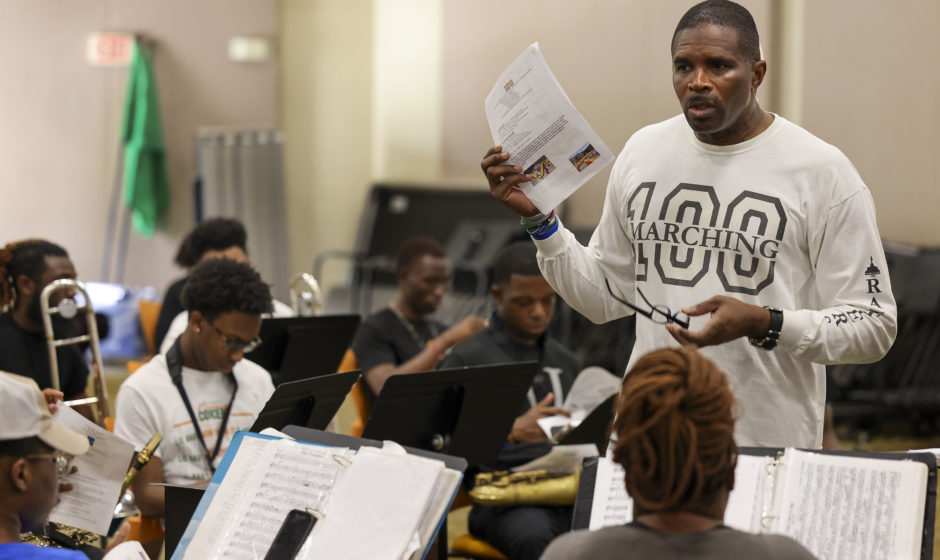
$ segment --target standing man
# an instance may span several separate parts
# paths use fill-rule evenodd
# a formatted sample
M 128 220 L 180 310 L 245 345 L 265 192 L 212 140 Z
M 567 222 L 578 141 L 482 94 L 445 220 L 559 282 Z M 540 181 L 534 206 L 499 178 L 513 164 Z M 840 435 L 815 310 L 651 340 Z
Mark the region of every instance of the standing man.
M 486 153 L 481 165 L 495 197 L 521 216 L 535 239 L 543 276 L 569 304 L 596 322 L 608 321 L 633 312 L 621 299 L 649 312 L 651 305 L 684 311 L 693 318 L 689 329 L 670 322 L 663 329 L 644 317 L 637 320 L 637 340 L 631 360 L 674 341 L 697 345 L 728 374 L 742 409 L 735 436 L 739 445 L 821 447 L 825 393 L 824 363 L 872 363 L 888 352 L 896 333 L 896 312 L 870 192 L 849 160 L 837 149 L 758 105 L 757 92 L 768 66 L 760 57 L 758 30 L 748 10 L 727 0 L 709 0 L 692 7 L 679 21 L 671 45 L 674 88 L 683 114 L 639 130 L 627 143 L 612 169 L 602 216 L 588 247 L 581 246 L 553 213 L 542 215 L 517 186 L 529 180 L 498 145 Z
M 539 271 L 535 247 L 527 240 L 508 245 L 501 251 L 494 264 L 491 293 L 498 306 L 486 328 L 457 345 L 439 366 L 445 368 L 531 361 L 537 361 L 540 366 L 528 394 L 528 402 L 522 408 L 512 427 L 506 447 L 499 457 L 495 469 L 502 470 L 525 463 L 548 452 L 552 447 L 536 420 L 540 418 L 567 413 L 555 406 L 564 400 L 581 368 L 581 363 L 571 352 L 546 333 L 553 315 L 556 295 Z M 487 541 L 513 560 L 537 559 L 552 539 L 570 528 L 572 511 L 571 506 L 488 506 L 474 505 L 468 518 L 469 532 Z
M 436 240 L 426 237 L 416 237 L 408 240 L 400 248 L 397 259 L 398 292 L 395 300 L 386 307 L 365 319 L 358 328 L 352 346 L 366 386 L 373 397 L 380 392 L 386 380 L 393 375 L 422 372 L 434 370 L 450 348 L 484 327 L 484 320 L 473 315 L 449 328 L 429 317 L 440 306 L 451 277 L 450 263 L 442 246 Z
M 43 390 L 52 387 L 49 354 L 44 332 L 40 295 L 45 287 L 57 279 L 76 279 L 76 271 L 65 249 L 54 243 L 37 238 L 8 244 L 0 250 L 0 369 L 32 378 Z M 87 384 L 88 368 L 76 345 L 57 348 L 60 387 L 66 400 L 82 399 Z M 54 307 L 69 294 L 63 289 L 53 293 L 49 304 Z M 57 316 L 53 318 L 55 326 L 65 328 L 64 321 Z

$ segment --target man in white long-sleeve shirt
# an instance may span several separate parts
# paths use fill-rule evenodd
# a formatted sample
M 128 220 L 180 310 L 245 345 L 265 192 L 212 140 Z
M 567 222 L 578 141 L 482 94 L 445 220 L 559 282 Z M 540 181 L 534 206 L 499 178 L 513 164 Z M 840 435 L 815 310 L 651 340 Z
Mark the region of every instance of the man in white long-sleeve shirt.
M 507 163 L 509 156 L 499 145 L 488 151 L 481 163 L 494 197 L 519 214 L 536 243 L 543 276 L 568 303 L 595 322 L 606 322 L 633 312 L 620 298 L 647 312 L 652 304 L 691 315 L 688 329 L 673 322 L 662 326 L 639 316 L 634 357 L 676 342 L 696 344 L 729 375 L 741 408 L 735 436 L 739 445 L 820 447 L 825 399 L 824 364 L 873 362 L 889 350 L 896 333 L 896 310 L 870 193 L 850 161 L 839 150 L 785 119 L 761 109 L 755 96 L 767 69 L 760 57 L 757 29 L 747 10 L 731 1 L 711 0 L 691 8 L 679 22 L 672 41 L 673 81 L 683 114 L 636 132 L 621 152 L 611 172 L 602 216 L 587 248 L 579 244 L 553 213 L 541 214 L 517 186 L 531 178 Z

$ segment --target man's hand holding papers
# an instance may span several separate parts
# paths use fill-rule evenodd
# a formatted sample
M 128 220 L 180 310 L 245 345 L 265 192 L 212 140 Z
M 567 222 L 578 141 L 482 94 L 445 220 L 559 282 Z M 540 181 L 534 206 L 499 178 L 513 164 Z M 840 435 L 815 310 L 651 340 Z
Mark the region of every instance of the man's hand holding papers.
M 485 111 L 495 145 L 487 152 L 481 164 L 493 195 L 516 213 L 526 217 L 549 212 L 613 160 L 613 154 L 576 109 L 550 70 L 535 43 L 527 48 L 500 76 L 485 101 Z

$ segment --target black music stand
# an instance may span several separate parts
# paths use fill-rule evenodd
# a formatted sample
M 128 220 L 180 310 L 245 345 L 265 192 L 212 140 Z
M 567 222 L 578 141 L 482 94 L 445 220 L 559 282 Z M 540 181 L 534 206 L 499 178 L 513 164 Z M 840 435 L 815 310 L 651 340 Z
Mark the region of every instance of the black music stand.
M 269 426 L 279 430 L 290 424 L 319 429 L 325 429 L 339 408 L 355 382 L 360 376 L 360 371 L 354 371 L 314 377 L 304 380 L 281 383 L 267 402 L 249 431 L 258 432 Z
M 474 466 L 493 462 L 502 450 L 513 423 L 525 402 L 525 396 L 538 369 L 537 362 L 516 363 L 469 367 L 393 376 L 388 379 L 373 405 L 370 419 L 363 432 L 363 438 L 394 441 L 402 445 L 432 450 L 466 459 L 469 464 Z
M 599 450 L 599 454 L 604 456 L 609 440 L 608 431 L 614 415 L 614 404 L 619 393 L 610 396 L 602 403 L 593 409 L 582 421 L 578 426 L 560 437 L 556 443 L 560 445 L 575 444 L 595 444 Z
M 349 347 L 360 320 L 359 314 L 341 315 L 263 319 L 259 335 L 264 343 L 245 357 L 264 367 L 271 374 L 276 386 L 283 383 L 336 372 L 346 351 Z

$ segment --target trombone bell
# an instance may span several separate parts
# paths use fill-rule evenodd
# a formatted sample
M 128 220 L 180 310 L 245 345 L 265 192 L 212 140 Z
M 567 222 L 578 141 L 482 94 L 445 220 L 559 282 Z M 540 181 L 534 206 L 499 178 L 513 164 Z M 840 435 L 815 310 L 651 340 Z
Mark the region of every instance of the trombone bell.
M 295 315 L 299 317 L 316 316 L 321 314 L 323 303 L 322 293 L 318 283 L 314 276 L 308 273 L 298 273 L 292 280 L 289 286 L 290 294 L 291 306 Z
M 59 279 L 48 284 L 43 290 L 40 296 L 42 315 L 50 363 L 50 371 L 53 388 L 61 391 L 58 362 L 57 347 L 89 342 L 92 353 L 95 396 L 64 403 L 69 406 L 76 406 L 84 404 L 96 404 L 98 413 L 98 423 L 103 425 L 104 418 L 110 416 L 107 389 L 103 379 L 103 363 L 100 351 L 100 344 L 94 310 L 89 295 L 81 281 L 70 279 Z M 85 314 L 87 334 L 68 338 L 56 339 L 53 331 L 52 316 L 57 314 L 67 319 L 75 317 L 80 311 Z M 80 306 L 70 297 L 62 299 L 54 308 L 50 306 L 51 295 L 58 291 L 78 292 L 84 297 L 84 305 Z

